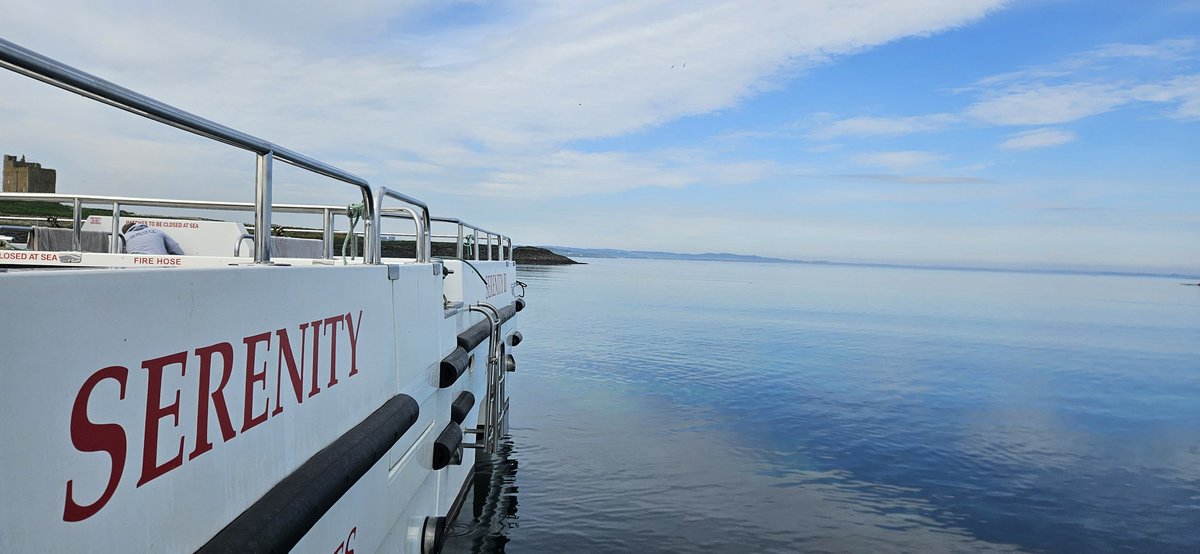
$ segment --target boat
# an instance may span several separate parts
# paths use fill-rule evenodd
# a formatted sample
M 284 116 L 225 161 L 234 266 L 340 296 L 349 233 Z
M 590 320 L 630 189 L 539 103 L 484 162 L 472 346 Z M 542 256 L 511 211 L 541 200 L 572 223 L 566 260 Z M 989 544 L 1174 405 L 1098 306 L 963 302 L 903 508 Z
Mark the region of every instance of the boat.
M 525 285 L 516 280 L 511 238 L 453 218 L 434 216 L 424 202 L 297 152 L 176 108 L 0 39 L 0 66 L 88 98 L 256 154 L 254 201 L 246 203 L 45 193 L 1 193 L 0 201 L 39 201 L 69 206 L 73 213 L 69 230 L 28 225 L 24 246 L 0 250 L 0 309 L 7 327 L 0 339 L 0 552 L 437 552 L 469 489 L 476 460 L 486 460 L 506 432 L 508 409 L 507 376 L 514 371 Z M 347 206 L 273 204 L 272 167 L 277 161 L 344 183 L 359 201 Z M 120 228 L 131 220 L 166 232 L 182 246 L 183 255 L 124 252 Z M 273 237 L 278 214 L 314 222 L 310 238 Z M 384 255 L 382 244 L 408 241 L 413 247 L 410 257 Z M 133 214 L 162 209 L 185 210 L 186 216 L 156 217 Z M 253 223 L 227 216 L 242 211 Z

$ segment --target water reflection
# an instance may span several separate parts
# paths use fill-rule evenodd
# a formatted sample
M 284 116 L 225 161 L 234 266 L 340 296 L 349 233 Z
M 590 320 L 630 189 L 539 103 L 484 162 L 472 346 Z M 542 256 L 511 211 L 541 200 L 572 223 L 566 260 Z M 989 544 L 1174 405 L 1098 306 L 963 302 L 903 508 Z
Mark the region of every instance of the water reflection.
M 487 553 L 504 552 L 509 532 L 520 526 L 517 511 L 518 502 L 516 481 L 518 462 L 513 455 L 514 448 L 511 436 L 503 436 L 495 453 L 490 455 L 478 451 L 471 493 L 464 502 L 457 520 L 451 527 L 444 551 L 450 553 Z
M 500 467 L 474 490 L 479 500 L 459 518 L 461 536 L 450 542 L 455 552 L 632 551 L 1067 551 L 1071 550 L 1200 551 L 1200 342 L 1200 296 L 1172 282 L 1130 278 L 941 272 L 728 264 L 597 260 L 589 266 L 522 269 L 518 276 L 530 285 L 521 323 L 526 340 L 514 353 L 522 364 L 510 383 L 513 442 L 489 466 Z M 521 456 L 521 519 L 517 517 L 515 444 Z

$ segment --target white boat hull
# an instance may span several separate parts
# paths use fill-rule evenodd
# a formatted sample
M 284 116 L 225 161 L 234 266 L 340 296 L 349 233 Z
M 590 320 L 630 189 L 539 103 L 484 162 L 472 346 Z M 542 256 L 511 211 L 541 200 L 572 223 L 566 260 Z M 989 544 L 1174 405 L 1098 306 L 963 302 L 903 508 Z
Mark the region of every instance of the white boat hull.
M 447 279 L 429 263 L 341 266 L 108 269 L 7 273 L 0 281 L 7 330 L 2 349 L 5 387 L 0 388 L 0 498 L 0 551 L 112 552 L 117 551 L 189 552 L 201 549 L 281 482 L 397 395 L 409 397 L 419 413 L 397 440 L 303 532 L 293 548 L 300 552 L 420 552 L 425 518 L 448 515 L 470 476 L 475 450 L 464 449 L 461 463 L 433 469 L 434 441 L 450 422 L 451 404 L 463 390 L 479 399 L 461 427 L 475 428 L 487 390 L 487 340 L 473 349 L 474 363 L 449 387 L 440 387 L 439 363 L 456 348 L 457 335 L 485 318 L 467 310 L 446 310 L 446 301 L 509 306 L 516 300 L 506 284 L 515 282 L 512 262 L 472 262 L 492 285 L 453 259 Z M 502 325 L 506 336 L 517 324 L 515 317 Z

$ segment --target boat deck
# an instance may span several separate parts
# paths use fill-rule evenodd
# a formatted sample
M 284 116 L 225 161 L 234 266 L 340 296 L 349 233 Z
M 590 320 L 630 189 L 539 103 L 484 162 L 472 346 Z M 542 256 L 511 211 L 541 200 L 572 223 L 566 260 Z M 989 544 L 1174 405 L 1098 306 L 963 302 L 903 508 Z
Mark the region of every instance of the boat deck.
M 0 421 L 0 552 L 123 552 L 437 552 L 469 484 L 476 455 L 494 452 L 507 421 L 506 375 L 514 371 L 523 288 L 516 279 L 511 238 L 453 218 L 435 217 L 426 203 L 290 149 L 180 110 L 0 39 L 0 66 L 106 104 L 255 154 L 252 203 L 44 193 L 0 193 L 1 201 L 68 205 L 73 216 L 57 220 L 68 229 L 40 227 L 36 218 L 17 220 L 27 244 L 0 244 L 0 294 L 11 329 L 0 339 Z M 282 162 L 331 179 L 357 192 L 347 206 L 281 204 L 272 201 L 274 163 Z M 178 242 L 183 255 L 127 253 L 120 231 L 130 221 L 160 228 Z M 413 257 L 384 257 L 383 242 L 412 241 Z M 305 227 L 280 228 L 278 214 L 307 222 Z M 178 217 L 132 215 L 137 213 L 187 213 Z M 228 212 L 243 212 L 250 221 L 227 217 Z M 434 257 L 435 243 L 452 253 Z

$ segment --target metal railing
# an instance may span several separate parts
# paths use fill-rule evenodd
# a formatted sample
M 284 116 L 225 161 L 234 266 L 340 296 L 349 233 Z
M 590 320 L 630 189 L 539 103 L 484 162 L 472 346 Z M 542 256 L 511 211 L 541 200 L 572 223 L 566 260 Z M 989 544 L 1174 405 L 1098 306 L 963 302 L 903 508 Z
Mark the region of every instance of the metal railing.
M 270 244 L 269 237 L 272 207 L 272 166 L 275 159 L 302 169 L 359 187 L 363 199 L 364 213 L 368 221 L 378 220 L 372 185 L 362 178 L 343 170 L 270 142 L 179 109 L 110 82 L 4 40 L 0 38 L 0 66 L 63 89 L 147 118 L 257 154 L 254 208 L 255 218 L 255 236 L 254 259 L 256 263 L 270 263 Z M 368 229 L 368 242 L 376 245 Z M 378 263 L 377 250 L 371 263 Z
M 457 257 L 464 258 L 464 232 L 470 229 L 474 259 L 479 260 L 481 232 L 486 242 L 486 260 L 492 260 L 492 240 L 496 240 L 500 259 L 512 261 L 512 241 L 507 237 L 454 219 L 431 218 L 428 206 L 422 201 L 384 187 L 375 187 L 361 177 L 302 154 L 174 107 L 42 55 L 0 38 L 0 66 L 15 72 L 143 117 L 257 154 L 254 203 L 189 201 L 98 196 L 71 196 L 75 226 L 74 247 L 79 247 L 83 203 L 111 203 L 113 216 L 110 250 L 117 249 L 121 206 L 148 206 L 205 209 L 252 210 L 254 214 L 254 263 L 268 264 L 271 260 L 270 239 L 272 211 L 289 212 L 317 209 L 323 210 L 323 236 L 326 258 L 333 255 L 333 214 L 346 212 L 345 207 L 272 205 L 272 168 L 275 160 L 355 186 L 362 195 L 365 226 L 364 263 L 381 264 L 380 232 L 383 218 L 411 218 L 416 226 L 416 262 L 429 262 L 431 254 L 431 225 L 433 221 L 458 224 Z M 385 197 L 406 202 L 409 206 L 384 210 L 380 208 Z M 62 201 L 59 195 L 22 194 L 22 199 Z M 4 198 L 18 198 L 7 193 Z
M 241 211 L 256 211 L 256 204 L 246 202 L 200 201 L 140 198 L 94 195 L 74 195 L 51 193 L 0 193 L 0 199 L 19 201 L 33 201 L 71 203 L 73 214 L 73 247 L 76 251 L 80 248 L 82 227 L 82 206 L 99 204 L 111 206 L 112 217 L 109 244 L 110 252 L 115 253 L 119 251 L 119 238 L 121 226 L 121 212 L 128 207 L 153 207 L 204 210 Z M 281 213 L 308 214 L 321 214 L 323 223 L 322 235 L 324 243 L 325 258 L 333 258 L 334 215 L 347 215 L 346 207 L 315 205 L 279 204 L 272 206 L 273 211 Z M 257 247 L 257 232 L 253 235 L 249 235 Z M 266 229 L 269 236 L 270 228 Z
M 455 218 L 437 217 L 430 217 L 431 223 L 448 223 L 456 226 L 456 234 L 433 234 L 431 226 L 426 236 L 430 245 L 429 252 L 432 257 L 432 243 L 434 239 L 451 240 L 456 242 L 456 258 L 466 259 L 467 249 L 471 249 L 470 255 L 475 262 L 480 260 L 479 236 L 483 236 L 487 243 L 484 247 L 485 251 L 483 261 L 513 261 L 513 251 L 512 240 L 508 236 L 486 230 Z M 412 238 L 417 239 L 418 235 L 405 233 L 385 232 L 381 230 L 379 234 L 381 242 L 383 237 L 406 238 Z M 408 219 L 416 217 L 410 210 L 405 213 L 395 213 L 384 209 L 384 216 Z M 491 246 L 494 238 L 497 249 L 494 257 Z M 471 243 L 466 242 L 467 237 L 471 237 Z
M 385 187 L 379 187 L 377 191 L 376 210 L 370 224 L 374 231 L 367 234 L 372 244 L 367 249 L 374 257 L 366 263 L 380 263 L 381 257 L 381 244 L 380 235 L 383 217 L 396 218 L 412 218 L 416 227 L 416 249 L 415 256 L 417 262 L 428 262 L 430 258 L 431 245 L 429 208 L 424 202 Z M 383 201 L 385 197 L 403 201 L 413 206 L 392 208 L 386 210 L 382 209 Z M 413 207 L 420 208 L 420 217 L 415 211 Z
M 513 250 L 511 238 L 464 222 L 455 218 L 433 217 L 432 221 L 442 223 L 449 223 L 457 226 L 456 257 L 465 259 L 466 249 L 465 240 L 466 236 L 471 236 L 472 256 L 475 261 L 480 261 L 480 250 L 479 238 L 482 233 L 487 240 L 485 261 L 492 261 L 492 242 L 494 238 L 499 249 L 497 253 L 498 259 L 502 261 L 513 261 Z M 468 230 L 472 231 L 469 235 L 465 232 Z M 503 246 L 507 242 L 507 249 Z

